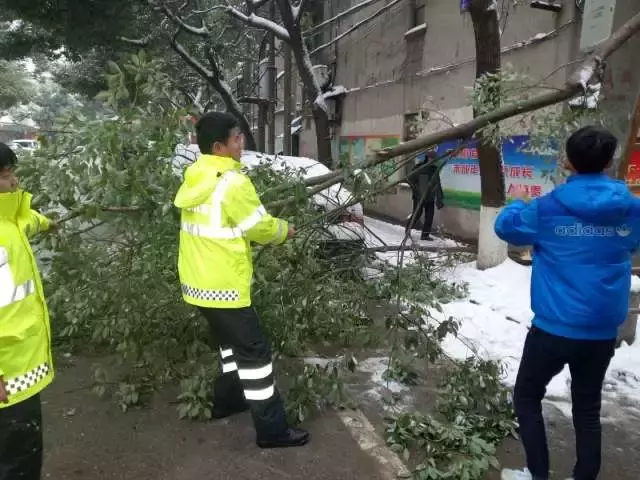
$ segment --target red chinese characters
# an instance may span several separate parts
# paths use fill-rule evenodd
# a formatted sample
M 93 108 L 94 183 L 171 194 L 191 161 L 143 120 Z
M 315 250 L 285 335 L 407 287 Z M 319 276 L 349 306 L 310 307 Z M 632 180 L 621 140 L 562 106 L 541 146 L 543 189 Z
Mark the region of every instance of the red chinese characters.
M 533 167 L 526 165 L 503 165 L 503 172 L 505 177 L 514 178 L 522 178 L 533 179 Z
M 511 183 L 508 188 L 507 193 L 508 196 L 511 196 L 513 192 L 516 188 L 523 189 L 529 197 L 534 198 L 542 196 L 542 186 L 537 184 L 532 185 L 526 184 L 515 184 Z

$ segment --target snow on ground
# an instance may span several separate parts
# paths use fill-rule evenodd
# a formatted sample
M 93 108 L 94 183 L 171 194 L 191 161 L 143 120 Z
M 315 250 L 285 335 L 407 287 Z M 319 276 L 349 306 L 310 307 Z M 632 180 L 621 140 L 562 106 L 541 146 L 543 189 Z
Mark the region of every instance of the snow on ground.
M 367 245 L 371 247 L 384 246 L 384 245 L 395 246 L 401 245 L 405 235 L 405 230 L 403 226 L 395 225 L 376 219 L 369 217 L 365 217 L 366 241 Z M 460 246 L 457 242 L 449 239 L 433 236 L 431 241 L 419 241 L 421 233 L 419 230 L 412 230 L 411 237 L 407 243 L 407 249 L 404 254 L 404 262 L 411 262 L 414 255 L 411 251 L 412 242 L 426 246 L 444 246 L 451 247 Z M 400 257 L 399 252 L 380 252 L 376 254 L 379 259 L 394 264 L 398 264 Z
M 476 270 L 475 263 L 463 264 L 443 273 L 444 277 L 452 281 L 463 282 L 468 285 L 469 295 L 464 299 L 443 305 L 443 313 L 432 311 L 433 317 L 439 320 L 453 317 L 461 321 L 458 338 L 448 337 L 443 345 L 447 353 L 453 357 L 462 359 L 475 354 L 488 358 L 502 361 L 505 366 L 505 384 L 514 385 L 524 343 L 533 314 L 530 307 L 531 268 L 508 260 L 499 266 L 485 271 Z M 640 339 L 632 346 L 624 345 L 618 349 L 609 369 L 605 383 L 605 403 L 640 403 Z M 389 245 L 399 245 L 404 237 L 404 228 L 366 217 L 365 224 L 372 232 L 368 238 L 375 246 L 381 243 L 375 239 L 374 234 Z M 571 414 L 567 404 L 570 399 L 570 375 L 567 367 L 549 384 L 546 397 L 565 413 Z M 381 259 L 395 263 L 398 257 L 397 253 L 378 254 Z M 456 242 L 439 238 L 434 244 L 455 246 Z M 634 288 L 640 288 L 640 280 L 634 277 Z

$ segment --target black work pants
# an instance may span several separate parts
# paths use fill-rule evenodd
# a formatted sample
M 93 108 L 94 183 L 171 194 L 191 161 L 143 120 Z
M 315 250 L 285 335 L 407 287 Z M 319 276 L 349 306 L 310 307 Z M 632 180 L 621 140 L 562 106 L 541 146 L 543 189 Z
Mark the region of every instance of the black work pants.
M 283 403 L 275 386 L 270 347 L 259 325 L 259 317 L 253 307 L 236 309 L 216 309 L 200 308 L 209 324 L 214 345 L 220 349 L 222 368 L 222 375 L 218 377 L 214 386 L 216 407 L 232 409 L 238 404 L 247 401 L 250 407 L 258 440 L 265 440 L 283 435 L 288 429 Z
M 541 403 L 549 383 L 568 364 L 570 369 L 573 419 L 576 438 L 577 461 L 574 470 L 574 480 L 595 480 L 600 470 L 601 462 L 601 393 L 606 371 L 615 352 L 615 339 L 601 341 L 575 340 L 553 335 L 532 326 L 527 337 L 515 387 L 514 404 L 519 423 L 520 434 L 527 457 L 527 465 L 534 478 L 547 479 L 549 475 L 549 456 Z
M 414 195 L 413 200 L 413 210 L 416 220 L 415 224 L 417 224 L 424 214 L 421 237 L 424 239 L 431 234 L 435 212 L 435 199 L 431 198 L 426 198 L 424 202 L 420 203 L 421 198 L 416 198 Z M 411 216 L 406 225 L 407 230 L 409 230 L 411 220 Z
M 10 407 L 0 408 L 0 480 L 39 480 L 41 476 L 43 449 L 42 416 L 40 396 L 36 395 Z

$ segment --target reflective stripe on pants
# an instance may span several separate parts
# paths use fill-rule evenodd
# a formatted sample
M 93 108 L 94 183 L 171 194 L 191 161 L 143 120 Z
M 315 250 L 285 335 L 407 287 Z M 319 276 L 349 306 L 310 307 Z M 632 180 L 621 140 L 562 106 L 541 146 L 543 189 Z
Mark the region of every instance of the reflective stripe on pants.
M 221 362 L 223 374 L 215 384 L 215 401 L 226 404 L 237 402 L 240 391 L 250 406 L 258 439 L 265 439 L 283 434 L 288 427 L 283 404 L 274 382 L 273 367 L 271 361 L 271 350 L 260 328 L 258 317 L 253 307 L 237 309 L 219 309 L 199 308 L 209 323 L 214 346 L 220 349 Z

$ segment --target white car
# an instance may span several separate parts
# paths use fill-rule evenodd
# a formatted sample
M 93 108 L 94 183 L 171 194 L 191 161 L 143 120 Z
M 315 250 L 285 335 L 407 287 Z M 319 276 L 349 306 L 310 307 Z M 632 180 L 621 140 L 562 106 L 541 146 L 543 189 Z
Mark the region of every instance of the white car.
M 330 224 L 326 226 L 327 238 L 322 240 L 329 249 L 350 248 L 362 248 L 365 241 L 365 232 L 363 208 L 360 202 L 346 207 L 343 212 L 330 219 Z M 304 179 L 320 176 L 332 171 L 319 162 L 310 158 L 285 156 L 278 155 L 274 156 L 252 151 L 244 151 L 240 162 L 250 169 L 265 163 L 271 165 L 274 170 L 281 171 L 288 168 L 300 171 Z M 312 196 L 312 200 L 319 210 L 327 212 L 348 204 L 353 198 L 353 194 L 340 184 L 336 184 Z M 200 154 L 198 145 L 192 144 L 187 146 L 178 145 L 175 150 L 176 155 L 174 164 L 178 169 L 180 175 L 185 166 L 195 161 Z
M 9 146 L 15 151 L 27 151 L 32 152 L 39 148 L 39 144 L 36 140 L 28 139 L 20 139 L 16 140 L 13 140 Z

